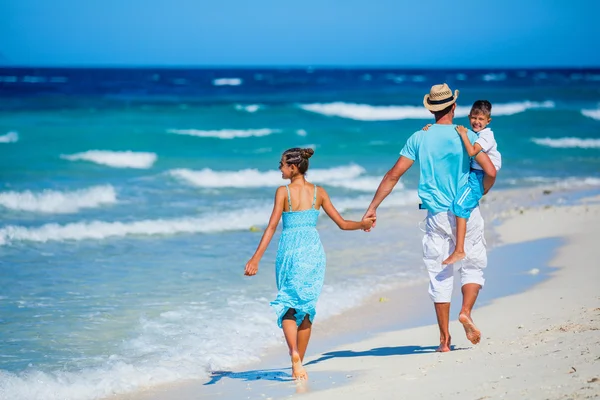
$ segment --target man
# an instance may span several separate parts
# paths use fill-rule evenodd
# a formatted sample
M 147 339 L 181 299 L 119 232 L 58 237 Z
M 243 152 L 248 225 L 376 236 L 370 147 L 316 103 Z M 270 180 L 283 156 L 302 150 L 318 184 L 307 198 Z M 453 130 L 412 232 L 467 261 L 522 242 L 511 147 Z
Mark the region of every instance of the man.
M 424 96 L 423 105 L 434 115 L 436 122 L 427 132 L 421 130 L 413 134 L 407 141 L 396 164 L 386 174 L 382 180 L 364 218 L 376 216 L 376 210 L 381 203 L 390 193 L 401 177 L 416 161 L 419 165 L 420 173 L 418 193 L 423 205 L 428 211 L 426 221 L 426 231 L 423 241 L 423 258 L 430 278 L 429 293 L 434 303 L 440 332 L 440 345 L 437 351 L 446 352 L 451 350 L 451 339 L 449 331 L 449 314 L 453 283 L 454 265 L 441 264 L 454 250 L 456 217 L 449 211 L 459 188 L 467 183 L 470 165 L 470 159 L 465 150 L 453 123 L 458 90 L 453 94 L 447 84 L 433 85 L 429 94 Z M 484 237 L 484 223 L 478 207 L 472 212 L 467 224 L 467 231 L 465 243 L 466 258 L 456 265 L 460 268 L 463 302 L 459 317 L 468 338 L 473 344 L 478 344 L 481 336 L 471 317 L 471 311 L 479 293 L 484 284 L 483 271 L 487 264 L 486 245 Z M 484 183 L 484 194 L 492 187 L 495 181 L 496 171 L 487 154 L 480 152 L 475 158 L 485 172 Z M 469 130 L 469 138 L 473 143 L 477 139 L 477 135 Z

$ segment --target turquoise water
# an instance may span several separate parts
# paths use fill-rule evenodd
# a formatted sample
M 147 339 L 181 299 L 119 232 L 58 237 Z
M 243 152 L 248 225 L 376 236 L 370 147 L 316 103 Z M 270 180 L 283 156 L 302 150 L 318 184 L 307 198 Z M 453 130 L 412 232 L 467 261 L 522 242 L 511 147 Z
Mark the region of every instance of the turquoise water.
M 472 101 L 485 97 L 494 104 L 492 125 L 504 160 L 496 190 L 543 184 L 600 188 L 600 71 L 474 71 L 250 70 L 162 71 L 0 70 L 0 265 L 3 283 L 0 292 L 0 399 L 89 399 L 156 384 L 209 376 L 210 372 L 257 360 L 263 349 L 282 341 L 269 305 L 275 294 L 273 264 L 275 244 L 267 251 L 257 278 L 243 278 L 243 267 L 261 236 L 248 228 L 267 224 L 275 188 L 283 183 L 277 170 L 281 152 L 291 146 L 315 147 L 308 178 L 328 190 L 336 207 L 359 218 L 369 202 L 383 174 L 392 166 L 408 136 L 431 120 L 420 102 L 431 85 L 445 79 L 461 90 L 457 123 L 467 124 L 466 114 Z M 419 267 L 418 228 L 410 223 L 376 236 L 359 232 L 341 233 L 323 216 L 319 223 L 328 258 L 326 284 L 319 306 L 319 320 L 353 307 L 375 291 L 398 282 L 420 282 L 424 276 Z M 416 213 L 416 171 L 410 171 L 384 205 Z M 398 250 L 392 254 L 372 254 L 385 236 Z

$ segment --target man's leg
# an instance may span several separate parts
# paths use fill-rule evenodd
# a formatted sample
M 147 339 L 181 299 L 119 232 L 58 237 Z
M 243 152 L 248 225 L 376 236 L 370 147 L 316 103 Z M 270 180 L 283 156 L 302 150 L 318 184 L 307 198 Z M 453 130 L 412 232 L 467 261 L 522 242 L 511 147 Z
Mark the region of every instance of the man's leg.
M 429 291 L 430 297 L 434 303 L 440 334 L 440 345 L 437 351 L 444 352 L 450 351 L 451 347 L 451 339 L 449 331 L 449 318 L 450 304 L 453 286 L 454 265 L 442 265 L 442 261 L 449 256 L 450 248 L 450 238 L 447 233 L 451 231 L 446 212 L 434 215 L 429 214 L 427 218 L 427 228 L 426 233 L 423 239 L 423 259 L 430 278 Z
M 459 321 L 464 327 L 467 338 L 471 343 L 476 344 L 480 342 L 481 337 L 481 333 L 474 323 L 471 314 L 473 308 L 479 293 L 485 282 L 483 275 L 483 271 L 487 264 L 487 258 L 486 243 L 484 237 L 484 222 L 481 216 L 478 208 L 473 210 L 467 226 L 467 233 L 465 243 L 467 255 L 463 262 L 461 269 L 461 278 L 463 301 L 459 317 Z
M 451 337 L 449 331 L 449 325 L 450 303 L 434 303 L 437 318 L 440 334 L 440 345 L 436 351 L 439 352 L 449 352 L 451 349 Z
M 463 325 L 467 337 L 470 342 L 474 344 L 479 344 L 481 337 L 481 333 L 474 323 L 471 317 L 471 312 L 477 298 L 481 285 L 474 283 L 468 283 L 462 286 L 463 304 L 459 316 L 459 321 Z

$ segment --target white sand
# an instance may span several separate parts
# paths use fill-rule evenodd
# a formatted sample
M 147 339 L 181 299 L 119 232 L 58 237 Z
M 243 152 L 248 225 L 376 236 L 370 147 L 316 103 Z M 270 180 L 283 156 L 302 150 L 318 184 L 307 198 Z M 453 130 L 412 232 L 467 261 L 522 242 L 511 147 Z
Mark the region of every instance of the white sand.
M 563 207 L 550 207 L 514 213 L 498 229 L 501 242 L 508 244 L 550 237 L 563 237 L 566 241 L 551 264 L 557 268 L 552 278 L 524 293 L 500 299 L 474 312 L 474 319 L 483 334 L 482 343 L 474 347 L 466 340 L 461 325 L 454 320 L 451 324 L 453 343 L 462 350 L 443 354 L 425 353 L 399 354 L 406 352 L 404 346 L 428 347 L 436 343 L 438 336 L 437 325 L 382 334 L 366 341 L 340 346 L 332 351 L 350 350 L 356 352 L 393 354 L 385 356 L 336 357 L 308 366 L 309 372 L 342 371 L 349 376 L 333 389 L 308 392 L 302 399 L 435 399 L 478 399 L 499 398 L 522 399 L 595 398 L 600 396 L 600 206 L 596 204 Z

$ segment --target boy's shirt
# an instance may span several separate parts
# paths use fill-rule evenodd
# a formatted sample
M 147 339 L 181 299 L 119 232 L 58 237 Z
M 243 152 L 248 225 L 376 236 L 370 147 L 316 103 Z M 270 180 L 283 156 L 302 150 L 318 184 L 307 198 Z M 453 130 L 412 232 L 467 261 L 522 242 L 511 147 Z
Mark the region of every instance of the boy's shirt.
M 481 146 L 482 150 L 487 154 L 495 167 L 498 171 L 501 167 L 502 163 L 501 154 L 497 148 L 497 143 L 495 139 L 493 131 L 489 128 L 486 128 L 477 133 L 478 137 L 474 144 L 477 143 Z M 482 168 L 473 158 L 471 162 L 471 168 L 473 169 L 482 170 Z

